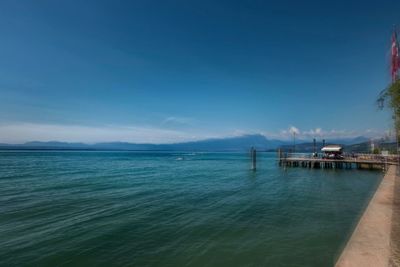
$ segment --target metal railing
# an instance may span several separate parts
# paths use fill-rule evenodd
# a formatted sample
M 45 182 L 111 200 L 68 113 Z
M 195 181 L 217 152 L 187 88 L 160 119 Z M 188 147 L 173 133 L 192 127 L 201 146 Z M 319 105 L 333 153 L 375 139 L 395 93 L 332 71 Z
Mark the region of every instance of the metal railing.
M 342 155 L 344 160 L 355 160 L 353 161 L 362 160 L 368 160 L 381 162 L 396 163 L 398 162 L 398 155 L 394 154 L 384 155 L 379 154 L 357 153 L 343 153 Z M 323 159 L 325 155 L 324 153 L 297 153 L 279 151 L 278 156 L 281 159 L 287 158 L 312 159 Z

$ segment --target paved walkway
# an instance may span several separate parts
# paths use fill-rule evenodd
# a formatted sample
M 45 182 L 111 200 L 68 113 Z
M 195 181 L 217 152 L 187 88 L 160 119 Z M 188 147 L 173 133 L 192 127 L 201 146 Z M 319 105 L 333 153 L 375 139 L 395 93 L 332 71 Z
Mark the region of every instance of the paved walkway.
M 336 267 L 365 267 L 398 266 L 397 246 L 400 240 L 396 238 L 396 234 L 400 238 L 399 224 L 396 220 L 400 210 L 400 201 L 397 201 L 399 197 L 400 191 L 396 190 L 396 202 L 395 199 L 395 187 L 400 187 L 396 178 L 396 166 L 390 166 L 388 171 L 382 181 L 370 202 L 336 264 Z

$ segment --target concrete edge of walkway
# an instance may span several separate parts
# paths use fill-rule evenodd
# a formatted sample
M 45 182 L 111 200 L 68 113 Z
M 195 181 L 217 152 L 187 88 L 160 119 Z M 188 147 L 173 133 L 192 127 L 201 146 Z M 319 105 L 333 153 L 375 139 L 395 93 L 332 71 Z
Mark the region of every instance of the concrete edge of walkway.
M 386 173 L 358 223 L 352 235 L 341 254 L 336 263 L 335 267 L 366 267 L 370 266 L 372 267 L 389 266 L 391 254 L 391 244 L 392 218 L 394 206 L 394 198 L 396 174 L 396 166 L 390 166 Z

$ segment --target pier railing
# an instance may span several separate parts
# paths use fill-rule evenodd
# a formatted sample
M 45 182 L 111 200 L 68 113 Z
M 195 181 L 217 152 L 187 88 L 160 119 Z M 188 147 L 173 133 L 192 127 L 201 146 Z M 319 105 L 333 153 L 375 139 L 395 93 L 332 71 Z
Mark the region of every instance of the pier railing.
M 346 156 L 346 158 L 354 158 L 362 160 L 368 160 L 381 161 L 385 161 L 395 163 L 399 162 L 398 161 L 398 155 L 391 154 L 389 155 L 370 154 L 363 153 L 357 153 L 353 155 L 349 155 L 345 154 Z
M 394 154 L 384 155 L 377 154 L 359 153 L 345 153 L 342 155 L 344 160 L 355 160 L 353 161 L 362 160 L 368 160 L 380 162 L 384 162 L 397 163 L 398 161 L 398 156 Z M 306 159 L 322 159 L 324 158 L 324 154 L 320 153 L 316 154 L 310 153 L 299 153 L 285 152 L 282 151 L 278 152 L 278 154 L 279 159 L 283 158 L 289 159 L 291 158 Z

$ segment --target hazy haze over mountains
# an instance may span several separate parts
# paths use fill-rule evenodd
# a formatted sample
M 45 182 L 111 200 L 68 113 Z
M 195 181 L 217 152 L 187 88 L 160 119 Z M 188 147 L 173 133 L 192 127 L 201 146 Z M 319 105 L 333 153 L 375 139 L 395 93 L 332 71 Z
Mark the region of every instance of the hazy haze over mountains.
M 164 150 L 187 151 L 247 151 L 250 147 L 254 147 L 260 150 L 268 150 L 275 149 L 282 146 L 289 147 L 293 144 L 293 141 L 287 141 L 272 139 L 267 139 L 264 135 L 259 134 L 247 135 L 217 139 L 209 139 L 198 141 L 186 142 L 170 144 L 141 144 L 122 142 L 112 142 L 91 144 L 79 143 L 57 142 L 58 141 L 42 142 L 35 141 L 17 145 L 4 144 L 0 144 L 0 148 L 7 149 L 76 149 L 99 150 Z M 353 138 L 351 138 L 326 140 L 326 144 L 331 143 L 349 145 L 360 143 L 368 141 L 368 138 L 361 136 Z M 301 147 L 301 144 L 312 143 L 312 140 L 296 140 L 297 146 Z

